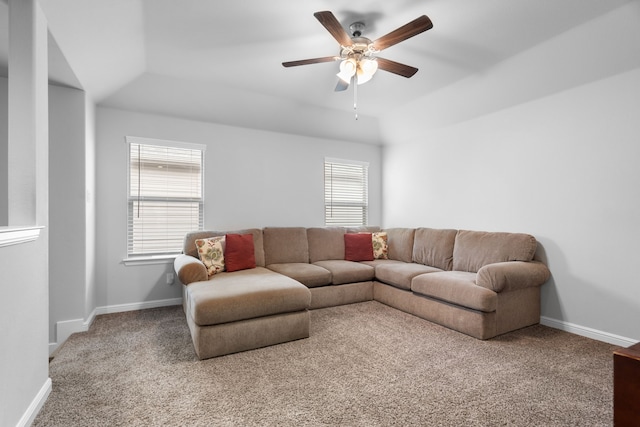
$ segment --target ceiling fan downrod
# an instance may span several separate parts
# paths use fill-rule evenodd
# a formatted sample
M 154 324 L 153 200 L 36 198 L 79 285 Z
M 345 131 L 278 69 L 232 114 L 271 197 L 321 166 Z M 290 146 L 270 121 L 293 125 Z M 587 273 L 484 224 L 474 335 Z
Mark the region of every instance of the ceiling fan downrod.
M 362 36 L 362 32 L 365 28 L 365 24 L 362 22 L 358 21 L 351 24 L 349 28 L 353 37 L 357 38 Z

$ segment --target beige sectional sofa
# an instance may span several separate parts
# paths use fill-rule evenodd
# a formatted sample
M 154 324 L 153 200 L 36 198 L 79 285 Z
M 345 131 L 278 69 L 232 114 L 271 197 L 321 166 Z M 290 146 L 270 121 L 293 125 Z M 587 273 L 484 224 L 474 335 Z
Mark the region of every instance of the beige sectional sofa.
M 202 359 L 308 337 L 310 309 L 374 300 L 480 339 L 486 339 L 540 322 L 540 286 L 549 279 L 550 272 L 543 263 L 534 259 L 537 243 L 534 237 L 527 234 L 427 228 L 392 228 L 384 230 L 374 227 L 352 229 L 339 227 L 267 227 L 232 232 L 253 235 L 256 267 L 240 271 L 218 273 L 209 278 L 205 266 L 198 258 L 194 240 L 226 234 L 222 232 L 201 231 L 190 233 L 185 237 L 184 252 L 175 259 L 175 269 L 183 287 L 183 305 L 197 354 Z M 388 250 L 387 258 L 356 262 L 345 260 L 345 233 L 386 232 Z

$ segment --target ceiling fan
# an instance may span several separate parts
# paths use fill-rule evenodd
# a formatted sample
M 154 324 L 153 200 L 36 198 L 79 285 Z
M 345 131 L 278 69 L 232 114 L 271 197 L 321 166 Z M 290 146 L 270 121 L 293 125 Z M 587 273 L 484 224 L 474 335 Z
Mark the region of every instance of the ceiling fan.
M 347 89 L 352 79 L 358 84 L 364 83 L 372 78 L 378 68 L 407 78 L 412 77 L 419 69 L 377 56 L 378 52 L 432 28 L 433 24 L 427 16 L 423 15 L 387 34 L 373 41 L 361 35 L 365 25 L 361 22 L 356 22 L 350 25 L 352 36 L 348 34 L 330 10 L 313 13 L 320 23 L 324 26 L 340 45 L 340 55 L 294 61 L 282 62 L 283 67 L 289 67 L 319 63 L 337 61 L 341 60 L 340 71 L 337 75 L 339 79 L 335 91 L 341 91 Z

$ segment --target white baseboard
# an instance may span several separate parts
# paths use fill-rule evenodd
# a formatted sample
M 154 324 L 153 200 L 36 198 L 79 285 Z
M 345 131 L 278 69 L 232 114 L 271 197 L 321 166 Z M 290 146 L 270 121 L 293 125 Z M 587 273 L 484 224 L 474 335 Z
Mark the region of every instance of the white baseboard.
M 540 319 L 540 324 L 557 329 L 596 340 L 623 347 L 628 347 L 637 343 L 639 341 L 587 327 L 543 316 Z
M 182 305 L 182 298 L 173 298 L 171 299 L 159 300 L 135 303 L 124 304 L 100 307 L 96 308 L 96 315 L 108 314 L 131 311 L 154 308 L 177 305 Z
M 95 308 L 87 320 L 81 319 L 77 319 L 62 321 L 56 323 L 56 343 L 49 343 L 49 356 L 74 333 L 79 332 L 84 332 L 88 331 L 94 320 L 97 315 L 108 314 L 131 311 L 153 308 L 176 305 L 182 305 L 182 298 L 175 298 L 171 299 L 159 300 L 144 302 L 115 305 L 99 307 Z
M 27 409 L 15 427 L 26 427 L 31 425 L 35 419 L 40 410 L 45 403 L 52 389 L 52 383 L 51 378 L 47 378 L 44 384 Z
M 84 332 L 88 331 L 96 315 L 96 310 L 93 310 L 87 320 L 81 319 L 76 319 L 56 322 L 56 343 L 49 343 L 49 355 L 51 356 L 56 349 L 70 337 L 73 333 L 80 332 Z

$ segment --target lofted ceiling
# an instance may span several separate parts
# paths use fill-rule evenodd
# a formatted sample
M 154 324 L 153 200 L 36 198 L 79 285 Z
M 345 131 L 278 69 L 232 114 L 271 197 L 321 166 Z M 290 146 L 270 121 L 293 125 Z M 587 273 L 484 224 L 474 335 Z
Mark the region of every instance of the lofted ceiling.
M 100 105 L 246 127 L 340 139 L 380 143 L 377 128 L 379 121 L 396 108 L 474 74 L 482 73 L 501 61 L 615 8 L 630 0 L 407 0 L 389 1 L 369 0 L 245 1 L 209 0 L 40 0 L 50 26 L 50 32 L 73 71 L 60 67 L 58 81 L 71 86 L 79 85 Z M 424 14 L 430 17 L 434 25 L 432 29 L 385 50 L 381 56 L 419 68 L 419 72 L 409 80 L 380 70 L 370 82 L 358 87 L 358 122 L 353 115 L 354 91 L 334 92 L 338 63 L 330 62 L 284 69 L 281 62 L 339 54 L 338 44 L 312 14 L 322 10 L 331 10 L 347 31 L 351 22 L 360 21 L 366 25 L 363 35 L 373 40 Z M 6 37 L 2 37 L 1 50 L 6 53 Z M 0 23 L 6 27 L 6 9 Z

